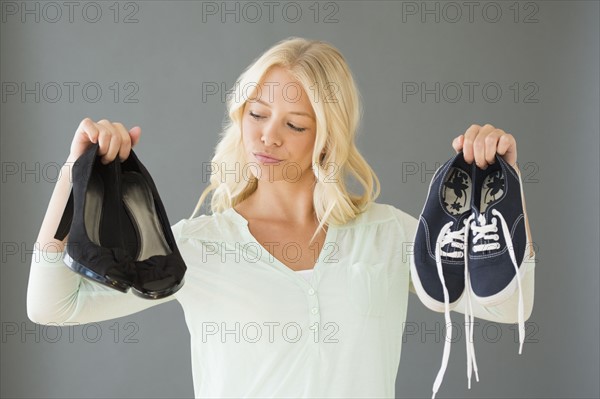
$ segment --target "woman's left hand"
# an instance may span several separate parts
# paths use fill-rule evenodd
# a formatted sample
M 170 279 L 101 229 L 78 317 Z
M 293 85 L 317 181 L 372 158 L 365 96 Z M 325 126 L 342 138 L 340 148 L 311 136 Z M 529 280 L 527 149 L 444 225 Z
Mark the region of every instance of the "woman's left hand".
M 469 127 L 465 133 L 460 135 L 453 140 L 452 145 L 454 149 L 457 153 L 463 151 L 465 161 L 470 164 L 475 161 L 477 166 L 482 169 L 486 169 L 488 165 L 494 163 L 496 154 L 500 155 L 508 164 L 517 170 L 517 150 L 515 138 L 510 134 L 489 124 L 482 126 L 474 124 Z

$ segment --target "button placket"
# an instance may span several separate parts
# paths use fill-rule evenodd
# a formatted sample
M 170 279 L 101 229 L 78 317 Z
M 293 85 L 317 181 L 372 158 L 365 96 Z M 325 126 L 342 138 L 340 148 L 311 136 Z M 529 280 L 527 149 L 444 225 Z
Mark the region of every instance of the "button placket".
M 320 315 L 319 302 L 316 290 L 312 287 L 309 287 L 306 291 L 308 302 L 309 308 L 308 306 L 309 313 L 310 325 L 320 325 Z

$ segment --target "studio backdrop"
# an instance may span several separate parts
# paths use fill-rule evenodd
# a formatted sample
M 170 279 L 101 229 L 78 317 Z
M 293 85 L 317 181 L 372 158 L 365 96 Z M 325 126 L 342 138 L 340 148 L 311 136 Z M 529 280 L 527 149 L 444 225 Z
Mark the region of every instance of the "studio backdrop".
M 363 100 L 364 113 L 356 144 L 380 179 L 382 190 L 377 202 L 390 204 L 418 218 L 434 171 L 455 153 L 450 142 L 472 124 L 491 124 L 515 136 L 536 257 L 535 304 L 527 326 L 523 353 L 519 356 L 517 326 L 479 320 L 473 334 L 481 380 L 467 390 L 464 333 L 455 337 L 445 378 L 437 397 L 508 398 L 598 398 L 599 363 L 599 2 L 591 1 L 362 1 L 70 1 L 2 1 L 0 30 L 1 60 L 1 246 L 1 366 L 0 389 L 2 398 L 140 398 L 193 397 L 189 334 L 177 300 L 122 318 L 68 327 L 38 325 L 27 319 L 26 298 L 32 250 L 61 166 L 66 160 L 75 130 L 84 117 L 142 127 L 141 140 L 135 149 L 154 178 L 172 224 L 190 215 L 210 176 L 206 171 L 225 118 L 226 96 L 240 73 L 270 46 L 289 36 L 328 41 L 340 50 L 350 65 Z M 441 360 L 444 341 L 443 315 L 429 310 L 411 293 L 396 386 L 397 398 L 428 397 Z M 459 326 L 463 315 L 451 314 Z

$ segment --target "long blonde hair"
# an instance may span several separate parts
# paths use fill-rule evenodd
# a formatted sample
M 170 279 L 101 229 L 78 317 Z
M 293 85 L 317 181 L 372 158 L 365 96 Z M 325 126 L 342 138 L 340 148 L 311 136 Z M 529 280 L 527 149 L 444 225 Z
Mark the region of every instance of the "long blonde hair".
M 380 183 L 375 173 L 359 152 L 355 144 L 355 139 L 362 116 L 361 98 L 350 70 L 341 53 L 329 43 L 319 40 L 312 40 L 296 37 L 289 37 L 275 44 L 259 57 L 241 74 L 227 98 L 228 119 L 225 123 L 211 163 L 213 167 L 209 186 L 204 189 L 190 218 L 194 218 L 208 194 L 214 191 L 210 203 L 212 213 L 221 212 L 242 202 L 256 190 L 258 182 L 257 178 L 241 179 L 230 172 L 246 162 L 241 132 L 241 121 L 245 103 L 252 93 L 244 93 L 247 87 L 258 84 L 271 67 L 281 66 L 293 76 L 307 93 L 316 116 L 316 135 L 312 158 L 313 172 L 316 178 L 313 196 L 313 203 L 319 225 L 312 237 L 311 242 L 325 224 L 342 225 L 364 211 L 367 204 L 377 198 L 380 192 Z M 365 192 L 359 195 L 350 194 L 345 179 L 352 175 Z

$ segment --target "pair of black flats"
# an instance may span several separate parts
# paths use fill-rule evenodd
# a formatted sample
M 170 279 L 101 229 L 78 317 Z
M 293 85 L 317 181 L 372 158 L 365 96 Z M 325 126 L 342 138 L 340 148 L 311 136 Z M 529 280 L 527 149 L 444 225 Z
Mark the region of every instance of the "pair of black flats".
M 187 267 L 178 249 L 162 202 L 152 178 L 132 149 L 126 161 L 121 162 L 118 157 L 107 165 L 103 165 L 98 154 L 99 145 L 95 142 L 77 159 L 72 168 L 73 188 L 54 238 L 62 240 L 69 234 L 63 257 L 65 264 L 73 271 L 91 280 L 125 293 L 131 288 L 135 295 L 148 299 L 159 299 L 172 295 L 182 287 Z

